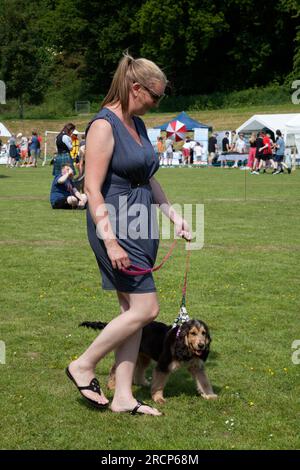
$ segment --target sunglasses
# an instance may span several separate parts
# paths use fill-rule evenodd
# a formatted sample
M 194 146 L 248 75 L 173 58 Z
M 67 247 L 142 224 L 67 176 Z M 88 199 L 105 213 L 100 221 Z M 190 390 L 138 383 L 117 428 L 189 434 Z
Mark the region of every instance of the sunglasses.
M 146 86 L 142 84 L 140 85 L 148 92 L 152 99 L 155 103 L 158 103 L 165 97 L 165 93 L 164 93 L 160 95 L 156 93 L 152 90 L 150 89 Z

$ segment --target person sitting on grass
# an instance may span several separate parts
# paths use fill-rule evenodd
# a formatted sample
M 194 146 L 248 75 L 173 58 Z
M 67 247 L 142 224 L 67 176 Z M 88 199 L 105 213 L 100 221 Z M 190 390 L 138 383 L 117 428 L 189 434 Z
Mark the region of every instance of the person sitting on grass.
M 80 193 L 76 188 L 73 181 L 73 171 L 70 165 L 65 164 L 62 168 L 61 173 L 54 178 L 51 189 L 50 196 L 50 202 L 53 209 L 76 209 L 74 208 L 84 209 L 86 205 L 87 201 L 87 197 L 84 193 Z

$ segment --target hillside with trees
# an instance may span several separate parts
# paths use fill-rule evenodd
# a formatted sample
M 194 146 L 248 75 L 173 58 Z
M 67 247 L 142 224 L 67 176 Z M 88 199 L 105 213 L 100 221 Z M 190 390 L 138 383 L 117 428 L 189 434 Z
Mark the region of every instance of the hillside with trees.
M 61 100 L 65 106 L 74 106 L 74 100 L 90 100 L 97 99 L 106 92 L 116 65 L 124 50 L 128 49 L 135 56 L 144 56 L 157 62 L 165 71 L 171 83 L 171 93 L 176 96 L 207 95 L 218 93 L 225 93 L 270 85 L 289 86 L 292 79 L 300 79 L 300 33 L 299 20 L 300 6 L 298 0 L 187 0 L 108 0 L 0 0 L 0 79 L 6 82 L 8 99 L 17 99 L 22 113 L 24 103 L 39 104 L 46 99 Z

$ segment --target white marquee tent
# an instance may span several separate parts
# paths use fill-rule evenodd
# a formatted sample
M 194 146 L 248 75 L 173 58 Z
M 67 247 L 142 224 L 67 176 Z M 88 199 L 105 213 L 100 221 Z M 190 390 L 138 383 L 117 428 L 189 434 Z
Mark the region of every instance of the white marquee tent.
M 278 129 L 285 135 L 287 134 L 287 130 L 289 130 L 289 134 L 295 133 L 295 131 L 299 132 L 300 128 L 300 113 L 291 113 L 289 114 L 264 114 L 254 115 L 240 126 L 237 130 L 236 128 L 237 133 L 241 132 L 248 133 L 255 131 L 258 131 L 264 128 L 267 128 L 274 132 Z
M 275 133 L 277 129 L 281 130 L 287 145 L 292 146 L 296 145 L 298 153 L 300 154 L 300 113 L 291 113 L 289 114 L 273 114 L 255 115 L 245 122 L 237 129 L 237 133 L 241 132 L 248 133 L 255 131 L 258 131 L 264 128 L 268 128 Z
M 3 137 L 11 137 L 11 134 L 7 128 L 0 122 L 0 136 Z
M 298 153 L 300 153 L 300 114 L 295 115 L 290 121 L 289 120 L 285 127 L 285 131 L 284 132 L 287 145 L 296 145 L 298 150 Z

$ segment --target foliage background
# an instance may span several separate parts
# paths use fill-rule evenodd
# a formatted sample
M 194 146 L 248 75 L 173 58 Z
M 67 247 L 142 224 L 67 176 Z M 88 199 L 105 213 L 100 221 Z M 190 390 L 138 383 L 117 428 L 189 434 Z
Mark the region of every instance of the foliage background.
M 22 115 L 24 103 L 56 102 L 67 111 L 73 108 L 75 100 L 87 100 L 99 102 L 102 95 L 107 91 L 113 71 L 124 50 L 128 48 L 134 56 L 145 56 L 157 62 L 165 71 L 172 85 L 171 93 L 176 96 L 206 95 L 198 99 L 201 107 L 215 107 L 230 92 L 251 89 L 255 91 L 259 87 L 275 87 L 279 95 L 288 95 L 291 80 L 300 75 L 300 40 L 299 17 L 300 8 L 298 0 L 208 0 L 166 0 L 162 2 L 154 0 L 54 0 L 0 0 L 0 79 L 4 80 L 7 86 L 8 99 L 14 98 L 18 101 Z M 168 111 L 176 105 L 170 99 Z M 206 98 L 213 95 L 213 100 Z

